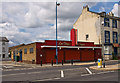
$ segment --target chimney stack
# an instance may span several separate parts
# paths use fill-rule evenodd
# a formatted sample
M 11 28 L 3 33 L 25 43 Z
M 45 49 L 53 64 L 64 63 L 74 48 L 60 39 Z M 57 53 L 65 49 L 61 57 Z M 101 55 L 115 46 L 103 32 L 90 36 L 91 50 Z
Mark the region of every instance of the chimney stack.
M 83 5 L 83 10 L 85 10 L 89 11 L 89 9 L 88 5 L 84 6 Z
M 110 12 L 106 15 L 113 16 L 115 15 L 111 12 Z

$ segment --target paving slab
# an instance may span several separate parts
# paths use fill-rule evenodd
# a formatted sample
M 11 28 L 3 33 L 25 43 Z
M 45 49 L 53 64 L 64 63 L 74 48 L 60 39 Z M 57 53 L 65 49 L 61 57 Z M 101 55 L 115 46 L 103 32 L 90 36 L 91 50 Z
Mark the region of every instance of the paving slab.
M 102 65 L 102 68 L 100 68 L 97 66 L 93 66 L 89 67 L 90 69 L 101 70 L 119 70 L 120 68 L 120 64 L 117 64 L 113 65 L 106 65 L 104 69 Z

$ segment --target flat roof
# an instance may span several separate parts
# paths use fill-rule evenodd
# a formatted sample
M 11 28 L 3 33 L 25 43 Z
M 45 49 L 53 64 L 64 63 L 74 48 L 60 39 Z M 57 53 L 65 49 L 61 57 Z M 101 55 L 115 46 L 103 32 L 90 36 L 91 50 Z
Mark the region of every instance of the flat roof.
M 59 48 L 101 48 L 103 47 L 99 47 L 87 46 L 56 46 Z M 55 46 L 48 46 L 44 45 L 40 47 L 44 48 L 48 47 L 55 48 L 57 47 Z

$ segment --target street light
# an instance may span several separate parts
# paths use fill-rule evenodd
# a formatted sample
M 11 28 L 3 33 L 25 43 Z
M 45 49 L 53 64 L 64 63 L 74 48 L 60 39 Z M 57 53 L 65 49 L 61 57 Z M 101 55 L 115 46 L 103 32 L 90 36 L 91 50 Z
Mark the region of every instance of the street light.
M 61 5 L 60 4 L 59 2 L 58 4 L 56 0 L 56 64 L 58 64 L 58 57 L 57 44 L 57 6 Z
M 104 30 L 103 25 L 104 27 L 104 21 L 101 22 L 100 20 L 102 26 L 101 29 L 101 40 L 102 46 L 102 50 L 103 62 L 103 68 L 105 68 L 105 61 L 104 48 L 104 39 L 103 34 L 104 36 Z

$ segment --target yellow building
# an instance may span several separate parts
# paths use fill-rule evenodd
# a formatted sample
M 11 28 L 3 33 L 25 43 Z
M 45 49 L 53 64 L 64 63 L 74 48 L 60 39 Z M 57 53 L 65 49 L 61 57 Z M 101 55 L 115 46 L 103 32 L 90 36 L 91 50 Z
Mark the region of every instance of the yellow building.
M 29 63 L 33 62 L 36 63 L 36 43 L 32 43 L 30 44 L 26 44 L 28 45 L 23 44 L 16 46 L 11 47 L 9 48 L 11 53 L 11 58 L 12 60 L 16 60 L 16 56 L 19 56 L 19 61 L 28 62 Z
M 115 17 L 113 13 L 111 12 L 107 14 L 105 13 L 107 12 L 102 12 L 100 13 L 89 11 L 89 7 L 88 6 L 84 6 L 81 14 L 75 23 L 74 22 L 73 28 L 76 29 L 77 29 L 77 41 L 95 42 L 93 43 L 97 44 L 101 45 L 103 41 L 104 47 L 104 54 L 106 59 L 112 59 L 112 55 L 115 55 L 120 56 L 120 17 Z

